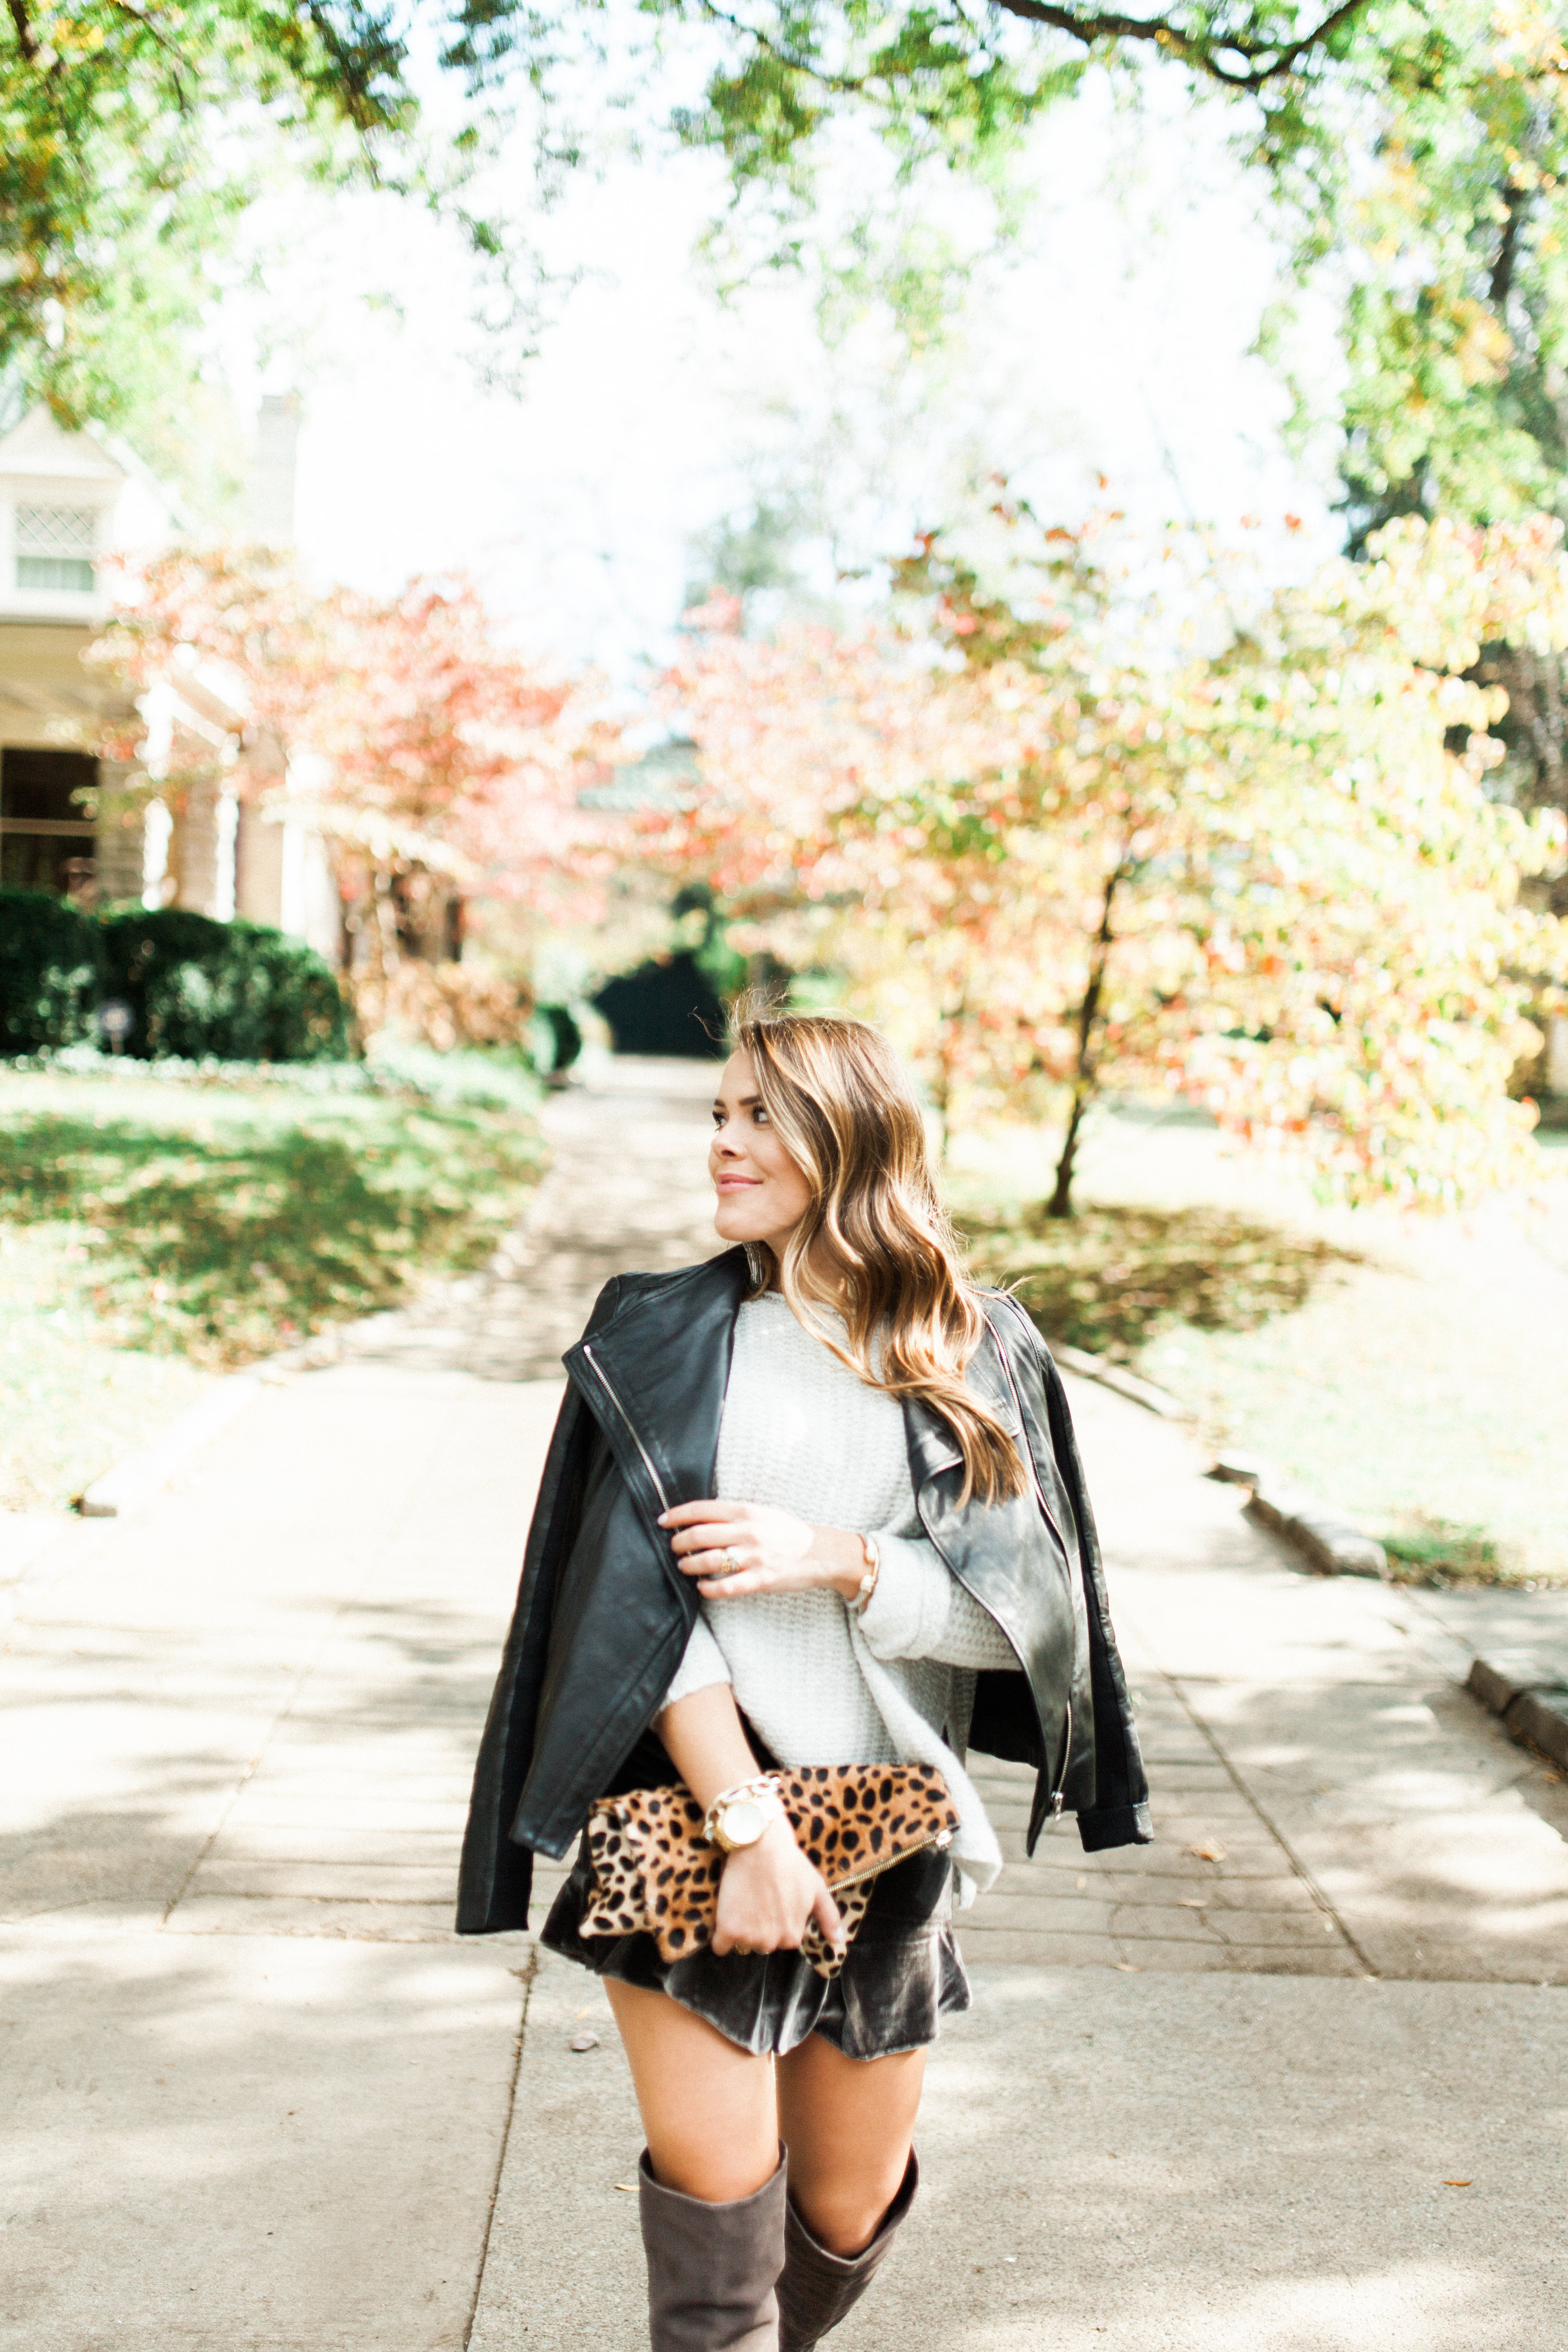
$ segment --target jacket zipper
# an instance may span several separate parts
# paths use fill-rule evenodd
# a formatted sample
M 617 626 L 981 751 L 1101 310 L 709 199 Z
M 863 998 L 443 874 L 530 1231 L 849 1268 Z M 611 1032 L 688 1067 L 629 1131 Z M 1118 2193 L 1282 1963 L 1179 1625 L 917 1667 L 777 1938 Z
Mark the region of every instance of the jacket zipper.
M 1073 1719 L 1072 1705 L 1070 1697 L 1066 1703 L 1065 1732 L 1061 1768 L 1056 1785 L 1051 1793 L 1051 1819 L 1053 1822 L 1061 1819 L 1063 1811 L 1065 1780 L 1070 1768 L 1072 1748 Z
M 1037 1504 L 1041 1515 L 1065 1553 L 1066 1547 L 1045 1496 L 1029 1438 L 1029 1424 L 1001 1334 L 991 1325 L 991 1333 L 1019 1417 L 1022 1454 L 1027 1462 Z M 1065 1782 L 1070 1769 L 1072 1750 L 1073 1712 L 1071 1697 L 1066 1702 L 1065 1732 L 1060 1771 L 1051 1795 L 1051 1817 L 1054 1824 L 1063 1812 Z
M 614 1387 L 594 1356 L 591 1347 L 585 1344 L 581 1351 L 635 1445 L 660 1502 L 662 1511 L 671 1508 L 665 1488 L 657 1469 L 631 1417 Z

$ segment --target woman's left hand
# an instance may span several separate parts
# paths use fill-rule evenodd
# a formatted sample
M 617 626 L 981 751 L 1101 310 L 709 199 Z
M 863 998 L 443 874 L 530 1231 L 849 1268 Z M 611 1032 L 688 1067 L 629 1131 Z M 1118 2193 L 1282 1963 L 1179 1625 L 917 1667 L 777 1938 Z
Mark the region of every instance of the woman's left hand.
M 678 1506 L 662 1515 L 659 1525 L 674 1532 L 674 1552 L 682 1573 L 696 1581 L 705 1599 L 716 1599 L 830 1587 L 852 1599 L 865 1571 L 864 1555 L 858 1537 L 842 1529 L 815 1527 L 776 1507 L 709 1498 Z M 735 1572 L 725 1571 L 728 1557 L 739 1563 Z

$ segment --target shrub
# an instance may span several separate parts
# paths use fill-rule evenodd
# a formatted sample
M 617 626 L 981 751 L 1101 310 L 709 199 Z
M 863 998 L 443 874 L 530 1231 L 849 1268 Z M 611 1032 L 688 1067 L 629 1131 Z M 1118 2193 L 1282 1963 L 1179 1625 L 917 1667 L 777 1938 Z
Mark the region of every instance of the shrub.
M 517 1046 L 526 1036 L 534 1003 L 526 983 L 497 974 L 481 965 L 454 961 L 432 962 L 410 956 L 400 961 L 385 979 L 366 973 L 355 982 L 355 1009 L 363 1034 L 388 1034 L 444 1053 L 469 1047 Z
M 131 909 L 101 918 L 109 992 L 128 1003 L 135 1018 L 128 1050 L 142 1058 L 175 1056 L 284 1062 L 345 1058 L 351 1052 L 349 1010 L 331 968 L 305 944 L 268 927 L 239 919 L 225 923 L 183 909 Z
M 94 1035 L 94 1013 L 102 992 L 104 948 L 99 923 L 68 902 L 42 892 L 0 889 L 0 1055 L 19 1055 L 78 1043 Z
M 553 1075 L 562 1075 L 579 1060 L 584 1042 L 581 1028 L 571 1008 L 562 1003 L 537 1006 L 531 1034 L 533 1056 L 537 1068 Z

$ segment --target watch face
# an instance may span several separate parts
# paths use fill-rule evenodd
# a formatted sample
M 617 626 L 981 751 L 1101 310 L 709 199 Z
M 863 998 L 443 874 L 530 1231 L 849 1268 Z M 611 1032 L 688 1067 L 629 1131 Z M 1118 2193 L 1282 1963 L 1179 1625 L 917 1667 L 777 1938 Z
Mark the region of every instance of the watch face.
M 762 1809 L 754 1800 L 743 1799 L 726 1806 L 720 1817 L 719 1824 L 727 1840 L 733 1845 L 747 1845 L 758 1841 L 768 1823 Z

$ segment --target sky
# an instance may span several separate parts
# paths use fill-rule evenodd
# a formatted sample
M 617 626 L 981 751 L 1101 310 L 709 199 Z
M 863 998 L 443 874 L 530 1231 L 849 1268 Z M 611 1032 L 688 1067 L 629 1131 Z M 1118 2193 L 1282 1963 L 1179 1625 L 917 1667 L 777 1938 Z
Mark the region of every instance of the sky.
M 991 255 L 984 200 L 946 184 L 929 197 L 931 215 L 980 257 L 940 348 L 915 356 L 874 310 L 826 343 L 807 287 L 774 278 L 725 305 L 695 249 L 723 189 L 711 158 L 609 148 L 601 169 L 579 175 L 537 233 L 552 268 L 573 278 L 515 386 L 486 388 L 475 272 L 455 233 L 396 196 L 279 194 L 261 226 L 281 251 L 258 290 L 231 305 L 226 366 L 241 407 L 263 391 L 298 390 L 304 404 L 297 506 L 299 546 L 313 572 L 384 591 L 422 572 L 467 571 L 516 641 L 630 682 L 664 659 L 691 579 L 693 540 L 766 491 L 801 498 L 807 578 L 852 602 L 876 594 L 879 562 L 954 512 L 970 479 L 1000 472 L 1046 516 L 1071 520 L 1110 501 L 1154 533 L 1166 520 L 1196 520 L 1249 543 L 1269 572 L 1295 574 L 1339 544 L 1327 472 L 1288 453 L 1284 389 L 1251 348 L 1280 267 L 1250 188 L 1225 150 L 1223 116 L 1177 99 L 1175 79 L 1151 116 L 1129 117 L 1101 81 L 1039 128 L 1026 163 L 1032 193 L 1012 248 Z M 1307 311 L 1303 344 L 1324 382 L 1332 371 L 1327 317 Z M 505 196 L 526 187 L 522 133 L 496 173 Z

